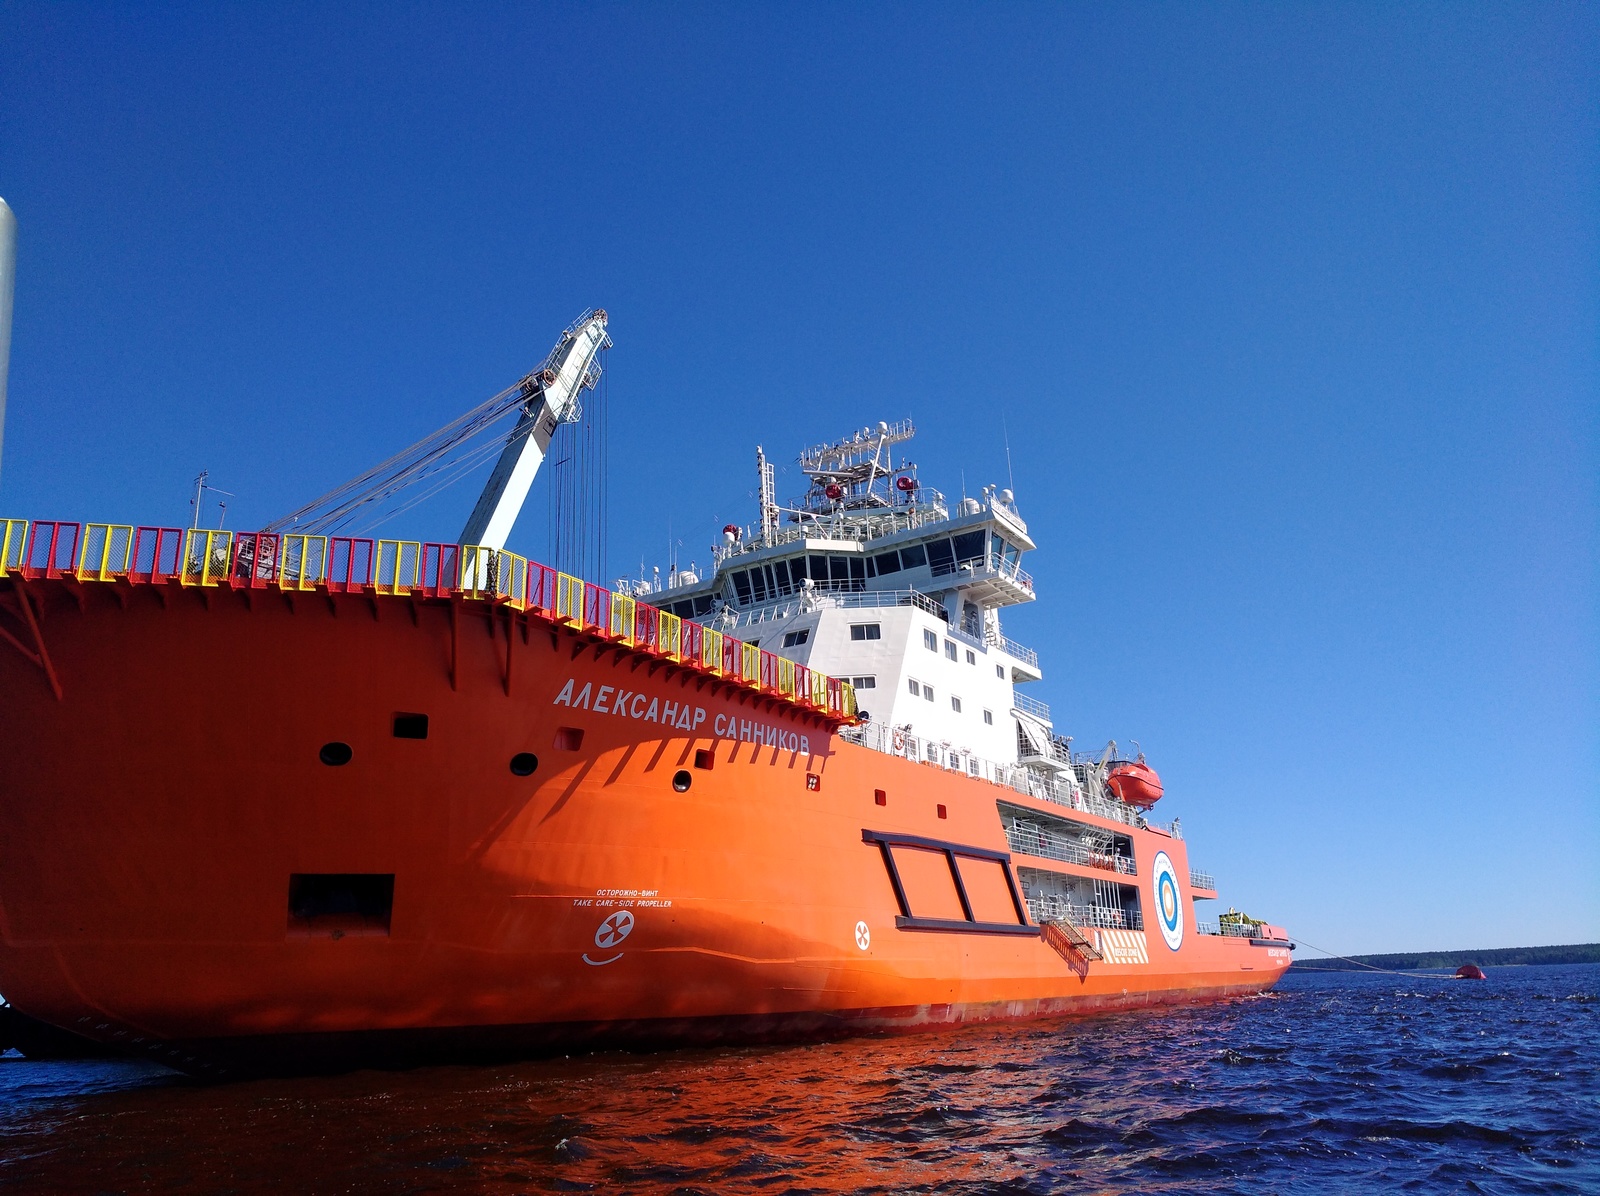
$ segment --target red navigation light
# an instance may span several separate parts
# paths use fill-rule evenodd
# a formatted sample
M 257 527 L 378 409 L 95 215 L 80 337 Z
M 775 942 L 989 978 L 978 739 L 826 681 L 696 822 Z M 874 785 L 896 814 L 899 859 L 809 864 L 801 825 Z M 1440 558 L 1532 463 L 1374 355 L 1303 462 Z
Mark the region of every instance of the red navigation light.
M 910 492 L 917 488 L 917 481 L 909 476 L 902 475 L 896 481 L 896 488 L 903 492 Z
M 836 483 L 830 483 L 825 489 L 825 493 L 830 500 L 837 500 L 843 497 L 844 491 L 842 487 Z

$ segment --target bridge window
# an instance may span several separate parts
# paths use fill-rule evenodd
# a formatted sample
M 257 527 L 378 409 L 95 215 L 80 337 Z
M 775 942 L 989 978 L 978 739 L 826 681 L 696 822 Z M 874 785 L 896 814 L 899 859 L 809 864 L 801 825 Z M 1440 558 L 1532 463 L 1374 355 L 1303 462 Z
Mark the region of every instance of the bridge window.
M 739 571 L 732 574 L 732 579 L 738 599 L 743 604 L 748 604 L 751 600 L 751 588 L 748 574 L 744 571 Z
M 892 550 L 874 558 L 876 572 L 878 576 L 882 576 L 900 571 L 899 554 Z
M 927 543 L 929 565 L 936 574 L 951 571 L 954 567 L 954 556 L 950 541 L 942 538 Z
M 981 561 L 985 559 L 985 543 L 987 536 L 985 532 L 980 530 L 961 534 L 953 537 L 953 543 L 955 559 L 961 563 Z
M 899 550 L 901 569 L 909 569 L 922 566 L 927 563 L 925 551 L 922 545 L 910 545 Z

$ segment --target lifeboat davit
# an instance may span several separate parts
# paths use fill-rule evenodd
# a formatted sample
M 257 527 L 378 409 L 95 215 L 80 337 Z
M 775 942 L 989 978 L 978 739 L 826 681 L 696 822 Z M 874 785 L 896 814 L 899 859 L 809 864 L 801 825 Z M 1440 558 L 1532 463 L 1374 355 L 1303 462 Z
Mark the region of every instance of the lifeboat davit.
M 1163 788 L 1159 775 L 1142 760 L 1135 762 L 1121 762 L 1112 767 L 1107 776 L 1106 784 L 1122 801 L 1139 809 L 1148 809 L 1159 801 L 1163 793 Z

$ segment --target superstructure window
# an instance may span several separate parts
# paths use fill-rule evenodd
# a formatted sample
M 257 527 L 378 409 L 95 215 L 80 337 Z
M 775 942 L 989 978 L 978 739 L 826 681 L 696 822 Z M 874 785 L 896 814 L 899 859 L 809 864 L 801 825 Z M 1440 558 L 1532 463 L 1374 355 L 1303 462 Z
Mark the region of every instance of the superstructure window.
M 875 675 L 866 675 L 851 678 L 851 684 L 856 690 L 874 689 L 876 685 L 876 680 Z
M 955 558 L 958 563 L 978 562 L 985 559 L 985 541 L 987 537 L 983 530 L 959 534 L 952 539 Z
M 966 662 L 970 665 L 975 665 L 976 661 L 976 656 L 975 651 L 968 649 L 965 654 L 966 658 Z
M 951 700 L 952 710 L 956 713 L 962 713 L 962 701 L 960 697 L 952 695 Z
M 900 571 L 899 554 L 892 550 L 874 558 L 876 572 L 878 576 L 882 576 Z
M 958 652 L 957 645 L 952 641 L 946 640 L 944 644 L 945 655 L 950 660 L 955 662 L 958 658 Z
M 748 604 L 751 600 L 751 588 L 748 573 L 744 571 L 739 571 L 732 574 L 732 579 L 737 597 L 741 604 Z
M 935 632 L 929 629 L 924 629 L 923 635 L 925 647 L 929 650 L 937 653 L 939 649 L 939 637 Z
M 930 702 L 934 701 L 934 688 L 930 685 L 924 684 L 922 687 L 924 699 Z
M 783 640 L 783 647 L 790 648 L 807 644 L 810 628 L 804 628 L 786 633 Z
M 993 711 L 985 709 L 983 712 L 983 720 L 986 725 L 993 725 L 994 721 Z
M 926 555 L 922 545 L 910 545 L 899 550 L 901 569 L 909 569 L 926 565 Z
M 930 567 L 935 573 L 952 571 L 954 567 L 954 555 L 950 541 L 942 538 L 928 542 L 927 546 L 928 554 L 928 560 Z
M 1005 675 L 1004 666 L 997 664 L 995 667 L 997 677 L 1003 679 Z
M 919 681 L 915 679 L 908 679 L 908 684 L 910 692 L 912 696 L 920 696 L 920 691 L 921 687 Z
M 881 640 L 881 625 L 877 623 L 850 624 L 850 637 L 852 641 Z
M 758 602 L 764 601 L 768 595 L 766 579 L 764 569 L 758 567 L 750 570 L 750 577 L 754 600 Z

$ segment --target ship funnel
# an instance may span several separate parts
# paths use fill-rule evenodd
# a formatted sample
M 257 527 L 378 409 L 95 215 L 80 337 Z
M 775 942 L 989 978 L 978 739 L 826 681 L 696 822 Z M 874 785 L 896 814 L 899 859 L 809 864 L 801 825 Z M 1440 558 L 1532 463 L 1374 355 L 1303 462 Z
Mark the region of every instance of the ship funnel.
M 10 207 L 0 197 L 0 462 L 3 462 L 3 452 L 7 383 L 12 322 L 16 248 L 16 219 Z

